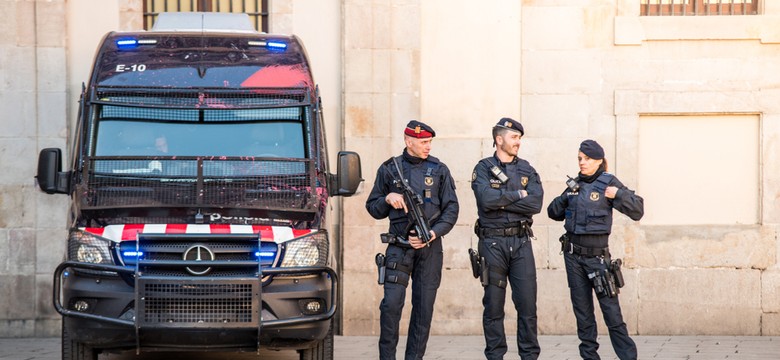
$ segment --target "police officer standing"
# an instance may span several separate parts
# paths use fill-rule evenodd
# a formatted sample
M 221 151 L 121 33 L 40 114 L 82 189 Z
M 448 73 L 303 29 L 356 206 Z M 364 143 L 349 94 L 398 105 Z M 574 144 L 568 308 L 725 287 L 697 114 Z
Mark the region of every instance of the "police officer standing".
M 401 155 L 387 160 L 378 169 L 374 186 L 366 202 L 366 207 L 371 216 L 377 219 L 390 218 L 389 234 L 383 234 L 383 241 L 389 242 L 380 267 L 380 282 L 384 281 L 384 297 L 381 303 L 379 350 L 380 359 L 395 359 L 399 333 L 399 325 L 405 300 L 406 290 L 411 278 L 412 294 L 412 308 L 405 354 L 405 359 L 422 359 L 425 352 L 433 313 L 436 294 L 441 281 L 443 257 L 442 238 L 455 226 L 459 209 L 454 182 L 446 165 L 430 155 L 431 143 L 435 133 L 431 127 L 421 122 L 412 119 L 404 130 L 406 147 Z M 425 243 L 410 228 L 408 213 L 411 204 L 406 203 L 402 194 L 404 187 L 399 178 L 398 170 L 403 174 L 403 179 L 423 200 L 422 208 L 430 224 L 431 241 Z
M 530 240 L 533 236 L 531 229 L 532 216 L 542 211 L 543 189 L 537 172 L 527 161 L 517 157 L 524 132 L 521 123 L 509 118 L 503 118 L 491 129 L 496 150 L 493 156 L 480 160 L 474 169 L 472 176 L 472 189 L 476 198 L 479 218 L 474 230 L 479 237 L 478 252 L 482 260 L 482 283 L 484 288 L 483 307 L 483 323 L 486 346 L 484 353 L 487 359 L 502 359 L 507 350 L 504 326 L 504 308 L 507 283 L 511 286 L 514 305 L 517 312 L 517 341 L 519 353 L 522 359 L 538 359 L 540 349 L 537 337 L 537 321 L 536 308 L 537 290 L 535 261 Z
M 608 238 L 611 231 L 613 208 L 635 220 L 639 220 L 643 215 L 643 199 L 625 186 L 613 175 L 609 174 L 603 148 L 594 140 L 585 140 L 580 145 L 578 157 L 580 171 L 578 176 L 567 183 L 567 189 L 550 203 L 547 210 L 550 219 L 564 222 L 565 234 L 561 239 L 572 305 L 576 319 L 578 336 L 581 342 L 579 348 L 582 359 L 599 359 L 597 338 L 598 334 L 592 294 L 595 290 L 615 353 L 622 360 L 637 359 L 637 349 L 633 340 L 629 337 L 626 325 L 623 320 L 617 295 L 622 284 L 622 276 L 619 272 L 619 260 L 612 262 L 609 251 Z

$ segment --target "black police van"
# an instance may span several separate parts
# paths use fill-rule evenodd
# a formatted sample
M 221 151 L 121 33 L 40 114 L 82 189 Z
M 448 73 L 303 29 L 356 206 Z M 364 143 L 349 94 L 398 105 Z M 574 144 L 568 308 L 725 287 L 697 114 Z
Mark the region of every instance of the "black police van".
M 89 82 L 83 88 L 68 170 L 62 171 L 62 150 L 48 147 L 40 152 L 36 179 L 43 192 L 68 194 L 72 197 L 66 259 L 55 269 L 53 291 L 54 308 L 62 315 L 62 359 L 96 359 L 99 353 L 133 349 L 137 352 L 181 350 L 257 351 L 261 349 L 297 349 L 303 359 L 333 359 L 333 317 L 337 309 L 338 278 L 334 269 L 333 238 L 326 230 L 329 197 L 354 195 L 361 181 L 359 156 L 352 152 L 339 152 L 336 175 L 329 170 L 320 99 L 303 46 L 296 36 L 276 36 L 254 31 L 245 14 L 191 13 L 164 13 L 150 32 L 111 32 L 105 36 L 97 52 Z

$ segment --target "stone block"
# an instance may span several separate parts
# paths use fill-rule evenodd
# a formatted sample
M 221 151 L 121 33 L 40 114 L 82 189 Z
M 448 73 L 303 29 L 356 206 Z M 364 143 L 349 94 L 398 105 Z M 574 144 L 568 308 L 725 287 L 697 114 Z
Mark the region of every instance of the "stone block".
M 35 256 L 36 252 L 35 231 L 29 228 L 17 229 L 19 228 L 11 228 L 8 232 L 8 257 L 7 262 L 8 270 L 7 275 L 23 275 L 35 273 Z
M 776 242 L 775 233 L 770 226 L 648 226 L 642 227 L 645 237 L 636 243 L 636 256 L 637 266 L 651 268 L 679 267 L 683 268 L 706 267 L 726 267 L 764 269 L 775 263 Z
M 385 2 L 376 2 L 371 6 L 372 12 L 371 32 L 372 38 L 372 47 L 376 49 L 389 49 L 393 48 L 392 44 L 393 32 L 391 16 L 387 15 L 391 13 L 393 4 Z
M 36 211 L 35 202 L 29 200 L 33 195 L 33 186 L 0 185 L 0 228 L 8 229 L 31 228 L 35 225 Z M 0 163 L 7 164 L 0 153 Z M 2 145 L 3 140 L 0 140 L 0 151 L 2 151 Z M 32 173 L 31 169 L 27 174 L 28 175 Z
M 642 334 L 659 334 L 678 335 L 687 334 L 710 335 L 759 335 L 761 327 L 761 309 L 760 270 L 710 269 L 642 269 L 639 279 L 640 286 L 638 297 L 642 301 L 639 305 L 638 332 Z
M 30 138 L 36 135 L 35 102 L 35 98 L 30 92 L 24 91 L 0 91 L 0 114 L 4 114 L 0 119 L 0 124 L 4 129 L 3 133 L 0 137 L 21 138 Z M 13 72 L 0 71 L 0 88 L 5 84 L 4 77 Z M 0 68 L 4 68 L 6 64 L 10 65 L 4 57 L 0 54 Z
M 357 272 L 351 272 L 349 277 L 345 276 L 342 280 L 342 290 L 344 295 L 342 312 L 343 318 L 345 324 L 357 320 L 362 320 L 377 321 L 378 325 L 379 313 L 379 305 L 383 297 L 383 288 L 376 283 L 377 277 L 375 271 L 371 273 Z
M 539 94 L 584 94 L 601 92 L 603 79 L 601 59 L 601 53 L 596 50 L 553 50 L 537 51 L 523 50 L 524 65 L 522 69 L 522 94 L 534 93 Z
M 466 334 L 481 333 L 482 303 L 483 289 L 478 279 L 474 279 L 469 268 L 443 270 L 442 283 L 438 291 L 435 306 L 434 322 L 432 326 L 432 332 L 435 327 L 439 334 L 450 334 L 447 329 L 452 322 L 462 321 Z M 463 249 L 463 256 L 466 257 L 466 251 Z
M 353 93 L 370 93 L 373 89 L 372 81 L 373 77 L 373 50 L 359 49 L 347 49 L 345 52 L 344 64 L 345 68 L 350 70 L 344 72 L 344 87 L 346 92 Z M 349 99 L 350 94 L 348 94 L 345 99 Z
M 35 2 L 36 6 L 35 8 L 36 44 L 37 47 L 57 47 L 61 48 L 65 46 L 66 28 L 67 30 L 65 12 L 65 0 L 52 0 L 54 1 Z M 62 67 L 65 65 L 63 60 Z
M 17 36 L 16 32 L 17 30 L 17 21 L 18 17 L 9 15 L 3 18 L 4 21 L 0 22 L 0 49 L 3 49 L 7 46 L 16 46 Z M 16 14 L 16 7 L 18 2 L 12 1 L 2 1 L 0 4 L 0 13 L 5 14 Z
M 55 239 L 55 236 L 59 236 L 59 231 L 64 231 L 68 225 L 68 211 L 70 203 L 70 198 L 66 195 L 52 195 L 43 193 L 37 186 L 29 189 L 27 194 L 29 199 L 34 198 L 35 202 L 34 214 L 35 216 L 35 227 L 39 230 L 54 231 L 45 237 L 45 241 L 60 242 L 63 238 Z
M 50 273 L 39 274 L 35 276 L 35 308 L 36 320 L 48 319 L 53 320 L 60 319 L 60 315 L 54 308 L 52 301 L 53 281 L 52 277 L 53 271 Z
M 365 4 L 359 4 L 355 1 L 346 1 L 344 5 L 344 32 L 345 50 L 360 49 L 369 49 L 373 48 L 373 39 L 374 35 L 373 26 L 373 7 Z
M 35 230 L 36 239 L 35 248 L 35 274 L 47 274 L 50 278 L 56 267 L 64 260 L 67 249 L 67 241 L 68 231 L 63 225 L 61 229 L 39 229 Z
M 345 228 L 345 232 L 348 236 L 345 235 L 344 247 L 342 251 L 343 265 L 344 271 L 352 271 L 369 273 L 376 272 L 376 267 L 374 259 L 376 253 L 384 253 L 386 246 L 380 242 L 379 234 L 387 231 L 387 226 L 356 226 L 352 225 Z
M 0 89 L 7 91 L 15 91 L 32 98 L 33 85 L 36 79 L 35 58 L 35 49 L 28 47 L 4 47 L 3 52 L 0 56 L 0 65 L 14 70 L 12 71 L 3 71 L 4 81 L 0 86 Z
M 780 290 L 778 287 L 780 283 L 780 269 L 774 269 L 761 271 L 761 308 L 764 313 L 780 313 Z
M 12 30 L 11 34 L 16 34 L 15 39 L 18 46 L 27 47 L 31 47 L 37 45 L 36 33 L 37 11 L 36 7 L 37 3 L 36 1 L 14 1 L 15 5 L 15 19 L 19 19 L 13 22 L 16 26 L 15 32 Z M 57 33 L 64 33 L 63 29 L 59 29 Z M 22 19 L 26 19 L 26 21 L 18 21 Z
M 36 317 L 35 308 L 35 301 L 29 301 L 35 299 L 36 290 L 35 285 L 35 275 L 10 275 L 2 274 L 0 277 L 0 294 L 13 294 L 14 299 L 25 300 L 23 301 L 6 301 L 0 302 L 0 320 L 14 320 L 33 319 Z
M 30 337 L 35 336 L 35 320 L 30 319 L 22 320 L 10 319 L 6 320 L 4 319 L 0 319 L 0 337 L 9 338 L 15 338 Z
M 569 334 L 576 333 L 576 323 L 572 309 L 565 269 L 561 269 L 553 270 L 541 269 L 537 271 L 537 284 L 538 288 L 537 297 L 537 312 L 539 333 L 544 335 L 563 334 Z
M 393 67 L 392 63 L 394 51 L 386 49 L 377 49 L 372 52 L 372 75 L 371 84 L 373 93 L 385 94 L 388 90 L 392 88 L 392 81 Z
M 543 113 L 545 126 L 536 126 L 528 132 L 529 136 L 551 138 L 565 137 L 578 138 L 587 138 L 589 133 L 589 99 L 587 95 L 576 94 L 572 95 L 538 95 L 528 94 L 523 97 L 522 119 L 532 119 Z
M 65 47 L 40 47 L 36 49 L 37 69 L 38 91 L 44 95 L 39 97 L 41 102 L 45 103 L 51 101 L 50 97 L 50 93 L 60 94 L 64 99 L 64 93 L 66 89 L 67 80 L 66 51 Z M 62 108 L 54 107 L 63 113 L 64 109 L 64 101 L 62 101 Z
M 761 319 L 761 336 L 780 336 L 780 313 L 763 313 Z
M 522 17 L 522 42 L 524 50 L 564 50 L 585 48 L 585 38 L 590 32 L 595 32 L 597 28 L 603 28 L 603 23 L 597 26 L 585 27 L 584 8 L 572 6 L 523 6 Z
M 403 48 L 390 51 L 390 86 L 389 90 L 394 93 L 415 93 L 419 98 L 420 74 L 420 54 L 419 50 L 413 50 Z
M 391 48 L 395 49 L 416 50 L 420 50 L 420 41 L 421 17 L 419 4 L 412 4 L 394 3 L 390 8 L 390 27 L 391 31 L 390 36 Z
M 61 318 L 55 319 L 37 319 L 35 322 L 35 331 L 34 336 L 43 338 L 48 337 L 60 337 L 61 333 Z
M 470 247 L 477 248 L 477 240 L 474 234 L 471 226 L 465 225 L 459 225 L 454 227 L 450 233 L 444 236 L 443 244 L 443 256 L 444 254 L 443 268 L 449 273 L 450 270 L 471 270 L 471 267 L 467 251 Z M 448 281 L 445 277 L 442 281 Z
M 470 183 L 474 167 L 481 158 L 480 154 L 480 150 L 482 142 L 481 139 L 463 138 L 458 138 L 457 130 L 462 126 L 457 123 L 450 123 L 437 118 L 427 123 L 437 131 L 437 135 L 434 139 L 431 154 L 439 159 L 447 165 L 453 178 L 456 182 L 456 186 L 461 187 L 460 183 L 468 183 L 467 187 L 473 199 L 473 193 L 470 188 Z
M 38 136 L 51 137 L 65 139 L 68 137 L 68 130 L 67 126 L 68 120 L 66 116 L 66 93 L 64 92 L 38 92 Z
M 400 128 L 396 128 L 392 126 L 393 122 L 391 118 L 391 95 L 383 90 L 382 91 L 372 94 L 372 105 L 371 114 L 372 114 L 370 126 L 372 136 L 383 139 L 389 139 L 392 133 L 400 137 L 403 132 Z M 397 147 L 393 149 L 397 151 Z M 388 156 L 385 160 L 390 157 Z
M 356 93 L 345 98 L 345 122 L 349 125 L 344 127 L 344 136 L 349 137 L 364 137 L 372 135 L 372 126 L 375 121 L 372 116 L 373 108 L 373 95 L 369 93 Z
M 393 139 L 392 144 L 400 144 L 392 146 L 403 146 L 402 130 L 410 119 L 420 119 L 420 103 L 421 101 L 419 92 L 415 91 L 411 92 L 399 92 L 393 91 L 390 101 L 391 117 L 393 120 L 393 124 L 391 127 Z M 393 153 L 394 154 L 399 150 L 394 150 Z M 394 72 L 394 80 L 396 75 Z

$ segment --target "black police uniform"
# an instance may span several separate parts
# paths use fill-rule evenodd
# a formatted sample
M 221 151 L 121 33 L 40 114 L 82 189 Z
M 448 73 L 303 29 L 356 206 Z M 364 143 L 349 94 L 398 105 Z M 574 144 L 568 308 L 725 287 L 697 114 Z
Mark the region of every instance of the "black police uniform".
M 423 209 L 437 238 L 426 247 L 416 250 L 407 245 L 389 244 L 386 251 L 386 272 L 384 288 L 384 297 L 380 305 L 380 323 L 381 329 L 379 343 L 380 359 L 395 359 L 396 349 L 399 333 L 399 324 L 405 300 L 406 288 L 411 276 L 412 294 L 412 309 L 405 355 L 405 359 L 422 359 L 425 352 L 433 313 L 436 294 L 441 281 L 443 257 L 442 242 L 443 236 L 450 232 L 456 222 L 459 209 L 454 182 L 447 166 L 432 156 L 422 159 L 411 156 L 404 150 L 403 155 L 395 158 L 401 165 L 404 177 L 414 191 L 418 191 L 424 201 Z M 391 159 L 381 165 L 378 169 L 374 186 L 366 202 L 367 211 L 376 219 L 388 217 L 390 221 L 389 232 L 405 238 L 408 218 L 402 209 L 395 209 L 385 202 L 385 197 L 391 192 L 402 193 L 401 184 L 396 183 L 397 171 Z
M 565 220 L 564 228 L 570 243 L 564 251 L 564 257 L 572 304 L 577 323 L 577 330 L 580 341 L 580 354 L 583 359 L 599 359 L 597 338 L 598 334 L 593 301 L 593 282 L 588 275 L 607 270 L 610 260 L 608 245 L 608 238 L 611 231 L 613 208 L 635 220 L 639 220 L 643 215 L 643 199 L 625 186 L 613 175 L 605 172 L 601 169 L 589 177 L 580 175 L 576 180 L 580 188 L 576 193 L 567 189 L 548 206 L 548 215 L 551 219 L 559 221 Z M 596 293 L 614 350 L 620 359 L 637 359 L 637 349 L 635 343 L 629 336 L 622 315 L 617 295 L 609 297 L 605 293 Z M 607 186 L 614 186 L 619 189 L 613 199 L 608 199 L 604 193 Z
M 501 163 L 495 155 L 479 161 L 474 170 L 472 177 L 472 187 L 477 201 L 478 215 L 479 256 L 485 259 L 483 265 L 489 268 L 488 283 L 484 288 L 483 306 L 483 326 L 486 343 L 485 354 L 488 359 L 502 359 L 507 350 L 504 323 L 504 308 L 506 293 L 507 275 L 512 289 L 512 298 L 517 314 L 517 343 L 519 353 L 522 359 L 537 359 L 540 353 L 540 349 L 537 337 L 537 310 L 536 305 L 537 289 L 535 260 L 532 249 L 531 236 L 532 215 L 539 213 L 542 207 L 543 191 L 540 179 L 535 169 L 525 160 L 518 158 L 509 163 Z M 508 181 L 504 184 L 489 170 L 494 166 L 498 167 L 508 176 Z M 527 190 L 527 196 L 521 198 L 519 190 Z

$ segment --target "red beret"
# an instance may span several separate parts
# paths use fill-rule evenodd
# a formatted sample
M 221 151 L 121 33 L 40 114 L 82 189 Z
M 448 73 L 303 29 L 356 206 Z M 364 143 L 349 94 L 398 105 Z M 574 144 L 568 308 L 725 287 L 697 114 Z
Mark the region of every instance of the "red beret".
M 435 137 L 435 131 L 428 125 L 416 120 L 411 120 L 407 125 L 404 131 L 404 134 L 411 137 L 420 138 L 430 138 Z

